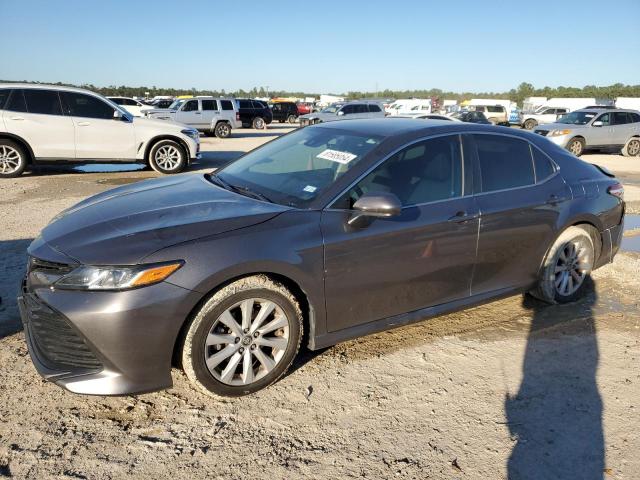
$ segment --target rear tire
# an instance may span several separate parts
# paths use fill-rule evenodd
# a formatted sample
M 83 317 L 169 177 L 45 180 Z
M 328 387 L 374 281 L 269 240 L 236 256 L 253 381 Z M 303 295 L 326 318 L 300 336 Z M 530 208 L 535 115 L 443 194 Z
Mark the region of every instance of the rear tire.
M 24 171 L 28 162 L 27 154 L 23 147 L 14 141 L 6 139 L 0 139 L 0 178 L 14 178 L 20 176 Z
M 289 124 L 293 124 L 296 123 L 297 119 L 298 118 L 294 115 L 289 115 L 287 119 L 287 120 Z
M 574 138 L 569 141 L 566 147 L 566 149 L 577 157 L 579 157 L 584 153 L 585 145 L 585 141 L 581 138 Z
M 640 155 L 640 138 L 632 137 L 626 144 L 622 149 L 622 155 L 628 157 L 632 157 Z
M 162 140 L 153 145 L 150 151 L 148 163 L 156 172 L 164 174 L 173 174 L 182 172 L 187 167 L 187 154 L 184 148 L 178 142 L 171 140 Z
M 228 123 L 224 122 L 219 122 L 216 126 L 214 132 L 216 137 L 221 138 L 228 138 L 231 134 L 231 127 Z
M 261 117 L 255 117 L 252 122 L 252 128 L 254 129 L 261 130 L 266 128 L 266 124 L 265 120 Z
M 523 127 L 524 129 L 529 130 L 533 130 L 538 124 L 535 120 L 531 119 L 528 119 L 524 122 Z
M 595 255 L 596 251 L 593 238 L 585 228 L 573 226 L 566 229 L 557 239 L 549 251 L 545 259 L 537 287 L 530 292 L 533 296 L 551 304 L 573 302 L 584 295 L 586 285 L 595 261 Z
M 283 376 L 291 365 L 299 349 L 303 331 L 303 317 L 296 298 L 282 285 L 263 275 L 257 275 L 238 280 L 219 290 L 209 298 L 192 320 L 188 328 L 182 350 L 182 366 L 188 378 L 205 393 L 226 396 L 241 396 L 255 392 L 270 385 Z

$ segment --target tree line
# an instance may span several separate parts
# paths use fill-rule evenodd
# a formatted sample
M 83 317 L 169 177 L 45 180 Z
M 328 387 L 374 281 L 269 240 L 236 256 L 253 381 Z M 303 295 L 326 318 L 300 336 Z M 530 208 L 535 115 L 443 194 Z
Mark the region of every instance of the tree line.
M 618 97 L 640 97 L 640 85 L 627 85 L 620 83 L 604 86 L 587 85 L 581 88 L 577 87 L 551 87 L 535 88 L 532 84 L 524 82 L 517 87 L 506 92 L 455 92 L 438 89 L 410 90 L 392 90 L 388 89 L 376 92 L 368 91 L 351 91 L 337 95 L 351 99 L 364 98 L 427 98 L 452 99 L 460 101 L 472 98 L 483 98 L 508 99 L 521 105 L 524 99 L 531 96 L 556 97 L 591 97 L 599 99 L 614 99 Z M 106 87 L 101 87 L 90 84 L 75 85 L 58 82 L 54 85 L 79 87 L 91 90 L 106 96 L 147 97 L 153 97 L 159 95 L 169 95 L 173 96 L 186 95 L 200 95 L 246 97 L 250 98 L 263 97 L 319 97 L 319 93 L 311 92 L 276 90 L 271 90 L 266 87 L 255 87 L 247 91 L 241 89 L 233 91 L 218 90 L 186 89 L 167 88 L 154 86 L 140 86 L 136 87 L 111 85 Z M 3 84 L 13 82 L 0 80 Z M 38 82 L 22 81 L 26 83 L 44 83 Z

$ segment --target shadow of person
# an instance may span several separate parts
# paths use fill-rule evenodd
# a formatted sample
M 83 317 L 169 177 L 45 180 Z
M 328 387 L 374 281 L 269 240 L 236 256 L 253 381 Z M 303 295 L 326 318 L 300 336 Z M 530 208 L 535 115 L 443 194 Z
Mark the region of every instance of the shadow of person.
M 593 282 L 589 281 L 585 297 L 571 305 L 548 305 L 527 296 L 522 305 L 534 311 L 528 338 L 523 365 L 523 377 L 518 393 L 514 396 L 506 395 L 505 410 L 511 435 L 515 443 L 507 464 L 509 480 L 532 479 L 602 479 L 605 461 L 602 419 L 602 404 L 596 378 L 599 354 L 593 310 L 597 297 Z
M 21 278 L 24 277 L 27 258 L 26 251 L 32 239 L 18 239 L 14 240 L 4 240 L 0 241 L 0 272 L 3 272 L 0 276 L 0 339 L 13 334 L 22 330 L 22 323 L 20 319 L 16 298 L 19 293 Z

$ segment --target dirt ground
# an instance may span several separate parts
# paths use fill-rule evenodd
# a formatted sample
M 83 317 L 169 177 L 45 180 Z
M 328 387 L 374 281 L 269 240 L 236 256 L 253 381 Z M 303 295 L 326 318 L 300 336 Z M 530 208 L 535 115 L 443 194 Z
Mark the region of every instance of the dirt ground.
M 173 389 L 134 397 L 94 397 L 74 395 L 40 379 L 29 360 L 15 302 L 18 283 L 24 271 L 26 247 L 56 213 L 88 196 L 118 185 L 157 176 L 136 166 L 118 167 L 93 167 L 82 172 L 72 168 L 51 168 L 0 183 L 0 475 L 22 478 L 278 478 L 595 479 L 640 479 L 640 253 L 621 251 L 614 263 L 595 272 L 591 293 L 577 304 L 551 307 L 521 296 L 345 343 L 319 352 L 304 352 L 288 375 L 266 391 L 238 399 L 212 399 L 191 387 L 183 373 L 175 369 Z M 287 129 L 276 125 L 265 131 L 243 131 L 228 140 L 203 138 L 204 158 L 190 173 L 217 167 Z M 629 213 L 640 214 L 640 160 L 614 155 L 586 155 L 583 159 L 612 168 L 625 185 Z M 627 239 L 640 232 L 629 229 Z

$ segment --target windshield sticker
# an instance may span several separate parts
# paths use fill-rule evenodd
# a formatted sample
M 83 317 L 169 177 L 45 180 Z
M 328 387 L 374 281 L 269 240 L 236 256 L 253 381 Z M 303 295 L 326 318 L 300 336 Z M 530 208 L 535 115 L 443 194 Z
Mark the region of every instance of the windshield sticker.
M 343 164 L 347 164 L 358 156 L 348 152 L 344 152 L 330 149 L 327 149 L 317 155 L 317 158 L 323 159 L 336 162 Z
M 317 187 L 310 185 L 306 185 L 308 186 L 304 187 L 303 191 L 310 193 L 314 193 L 317 189 Z

